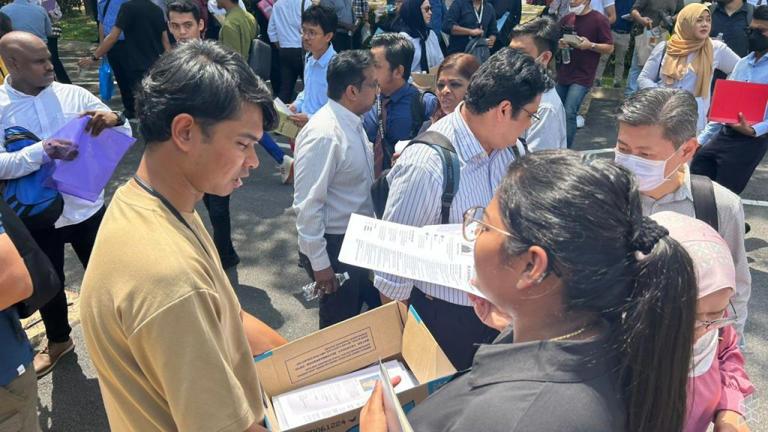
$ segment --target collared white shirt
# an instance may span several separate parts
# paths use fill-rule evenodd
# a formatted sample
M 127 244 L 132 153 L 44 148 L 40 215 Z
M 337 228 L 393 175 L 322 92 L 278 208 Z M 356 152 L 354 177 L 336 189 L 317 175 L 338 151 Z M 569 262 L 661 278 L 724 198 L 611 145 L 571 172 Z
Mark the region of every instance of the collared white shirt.
M 301 16 L 303 12 L 301 8 L 303 2 L 305 11 L 312 4 L 312 0 L 280 0 L 274 4 L 268 26 L 268 34 L 269 38 L 272 43 L 279 43 L 280 48 L 302 48 L 301 31 Z
M 427 60 L 427 64 L 429 69 L 433 68 L 440 65 L 444 59 L 436 33 L 429 29 L 429 34 L 426 40 L 425 45 Z M 422 54 L 421 45 L 421 38 L 415 38 L 404 32 L 399 33 L 408 38 L 412 43 L 414 47 L 414 54 L 411 72 L 429 72 L 429 70 L 426 71 L 422 71 L 421 64 L 421 58 Z
M 562 149 L 567 148 L 566 125 L 566 118 L 563 104 L 555 89 L 553 88 L 542 94 L 538 112 L 539 120 L 535 121 L 522 135 L 525 140 L 529 151 L 533 152 L 545 150 Z
M 415 145 L 407 148 L 390 171 L 387 177 L 390 188 L 383 220 L 414 226 L 441 225 L 441 197 L 443 193 L 443 162 L 437 151 L 426 145 Z M 456 150 L 460 161 L 460 183 L 449 212 L 449 224 L 462 223 L 464 212 L 471 207 L 488 205 L 514 157 L 511 149 L 495 150 L 489 155 L 468 127 L 461 113 L 463 102 L 455 110 L 431 126 L 429 130 L 440 132 L 449 139 Z M 376 271 L 374 285 L 383 295 L 396 300 L 408 300 L 414 285 L 426 294 L 459 305 L 470 306 L 471 302 L 464 291 L 431 283 L 411 280 Z M 515 143 L 520 150 L 519 143 Z
M 660 70 L 665 52 L 666 42 L 661 42 L 653 49 L 637 80 L 639 88 L 661 87 L 680 88 L 692 93 L 695 89 L 697 74 L 690 68 L 682 79 L 670 85 L 665 84 L 660 76 Z M 740 57 L 735 53 L 722 41 L 712 39 L 713 49 L 713 70 L 718 69 L 727 74 L 732 72 Z M 696 97 L 698 108 L 697 132 L 702 131 L 707 123 L 706 119 L 712 97 L 706 98 Z M 688 55 L 688 62 L 692 62 L 696 53 Z
M 85 111 L 91 110 L 104 111 L 112 110 L 92 94 L 81 87 L 55 82 L 35 96 L 25 94 L 11 87 L 12 76 L 8 76 L 0 88 L 0 126 L 4 132 L 9 127 L 17 126 L 24 127 L 42 140 L 49 138 L 62 127 Z M 0 179 L 12 179 L 24 176 L 39 169 L 41 165 L 49 160 L 43 149 L 42 141 L 15 152 L 8 152 L 0 141 Z M 97 201 L 92 202 L 66 194 L 62 194 L 64 202 L 63 213 L 54 225 L 58 228 L 79 223 L 87 219 L 97 212 L 104 205 L 103 190 Z M 124 125 L 114 128 L 120 132 L 132 136 L 130 124 L 126 121 Z
M 747 260 L 744 241 L 745 217 L 741 199 L 735 194 L 717 183 L 713 182 L 719 226 L 718 231 L 728 245 L 732 255 L 736 270 L 736 291 L 732 300 L 738 319 L 735 327 L 742 338 L 747 317 L 747 304 L 751 291 L 751 277 Z M 675 191 L 657 200 L 645 195 L 641 195 L 642 210 L 644 215 L 649 215 L 664 211 L 671 211 L 695 218 L 695 212 L 691 187 L 690 169 L 685 165 L 685 176 L 683 184 Z
M 364 131 L 361 118 L 340 104 L 329 99 L 327 104 L 317 111 L 296 138 L 295 158 L 294 197 L 293 208 L 297 216 L 296 220 L 299 250 L 309 258 L 313 271 L 321 270 L 331 266 L 326 247 L 325 234 L 345 234 L 351 213 L 373 217 L 374 213 L 370 190 L 374 179 L 373 162 L 373 148 Z

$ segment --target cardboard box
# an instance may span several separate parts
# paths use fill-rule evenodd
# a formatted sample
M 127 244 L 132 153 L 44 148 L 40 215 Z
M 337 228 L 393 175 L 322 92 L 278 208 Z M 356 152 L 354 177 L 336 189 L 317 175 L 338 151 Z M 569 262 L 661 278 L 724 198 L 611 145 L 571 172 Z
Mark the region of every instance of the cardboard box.
M 392 302 L 353 318 L 304 337 L 257 357 L 255 361 L 263 391 L 269 429 L 276 432 L 346 432 L 352 429 L 357 430 L 360 408 L 293 429 L 281 430 L 271 400 L 273 396 L 367 367 L 381 360 L 399 359 L 406 365 L 418 381 L 420 385 L 397 395 L 406 412 L 425 399 L 449 380 L 456 371 L 414 309 L 397 302 Z

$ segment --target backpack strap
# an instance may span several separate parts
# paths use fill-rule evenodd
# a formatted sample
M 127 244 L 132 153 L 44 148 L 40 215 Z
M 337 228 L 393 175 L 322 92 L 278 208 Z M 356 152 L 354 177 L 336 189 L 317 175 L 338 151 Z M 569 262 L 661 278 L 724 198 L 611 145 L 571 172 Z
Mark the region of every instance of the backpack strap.
M 696 218 L 707 223 L 717 231 L 719 228 L 719 222 L 715 197 L 713 183 L 708 177 L 699 175 L 691 175 L 691 188 L 693 199 L 694 209 Z
M 745 2 L 747 8 L 746 15 L 747 21 L 747 25 L 748 27 L 751 23 L 753 19 L 754 10 L 755 6 L 749 2 Z
M 441 224 L 448 224 L 450 215 L 450 209 L 453 200 L 458 190 L 460 179 L 460 164 L 457 153 L 449 139 L 439 132 L 433 131 L 426 131 L 409 142 L 408 146 L 415 144 L 424 144 L 429 146 L 436 150 L 440 155 L 443 163 L 443 193 L 441 197 Z

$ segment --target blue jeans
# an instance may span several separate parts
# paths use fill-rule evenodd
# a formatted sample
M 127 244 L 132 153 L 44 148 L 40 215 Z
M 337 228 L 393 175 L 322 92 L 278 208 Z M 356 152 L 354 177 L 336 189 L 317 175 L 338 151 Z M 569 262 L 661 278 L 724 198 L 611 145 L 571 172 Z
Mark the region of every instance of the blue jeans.
M 262 147 L 275 159 L 278 165 L 283 163 L 284 152 L 282 150 L 274 140 L 269 134 L 265 132 L 262 138 L 259 142 Z
M 642 66 L 638 65 L 637 53 L 635 49 L 632 56 L 631 65 L 628 73 L 627 84 L 625 90 L 625 97 L 629 96 L 633 94 L 638 91 L 638 86 L 637 81 L 642 70 Z
M 577 127 L 576 126 L 576 119 L 580 106 L 590 89 L 591 88 L 577 84 L 563 85 L 558 83 L 556 90 L 564 106 L 566 117 L 566 126 L 567 148 L 571 148 L 572 146 Z

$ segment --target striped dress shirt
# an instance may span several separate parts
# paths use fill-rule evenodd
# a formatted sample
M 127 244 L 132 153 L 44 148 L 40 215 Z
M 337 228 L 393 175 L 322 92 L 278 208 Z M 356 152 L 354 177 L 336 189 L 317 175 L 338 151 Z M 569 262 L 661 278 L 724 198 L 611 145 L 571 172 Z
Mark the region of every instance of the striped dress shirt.
M 415 145 L 407 148 L 390 171 L 387 177 L 390 187 L 387 203 L 383 219 L 389 221 L 412 226 L 422 226 L 440 224 L 441 197 L 443 192 L 443 162 L 438 152 L 426 145 Z M 431 126 L 429 130 L 437 131 L 449 138 L 457 152 L 460 162 L 460 184 L 450 209 L 449 224 L 461 223 L 465 211 L 474 206 L 488 206 L 509 165 L 514 159 L 513 151 L 505 150 L 494 150 L 489 156 L 469 128 L 461 113 L 463 102 L 453 112 Z M 383 295 L 396 300 L 408 300 L 414 286 L 428 295 L 452 303 L 465 306 L 471 305 L 467 294 L 462 291 L 428 282 L 415 281 L 376 271 L 374 285 Z

